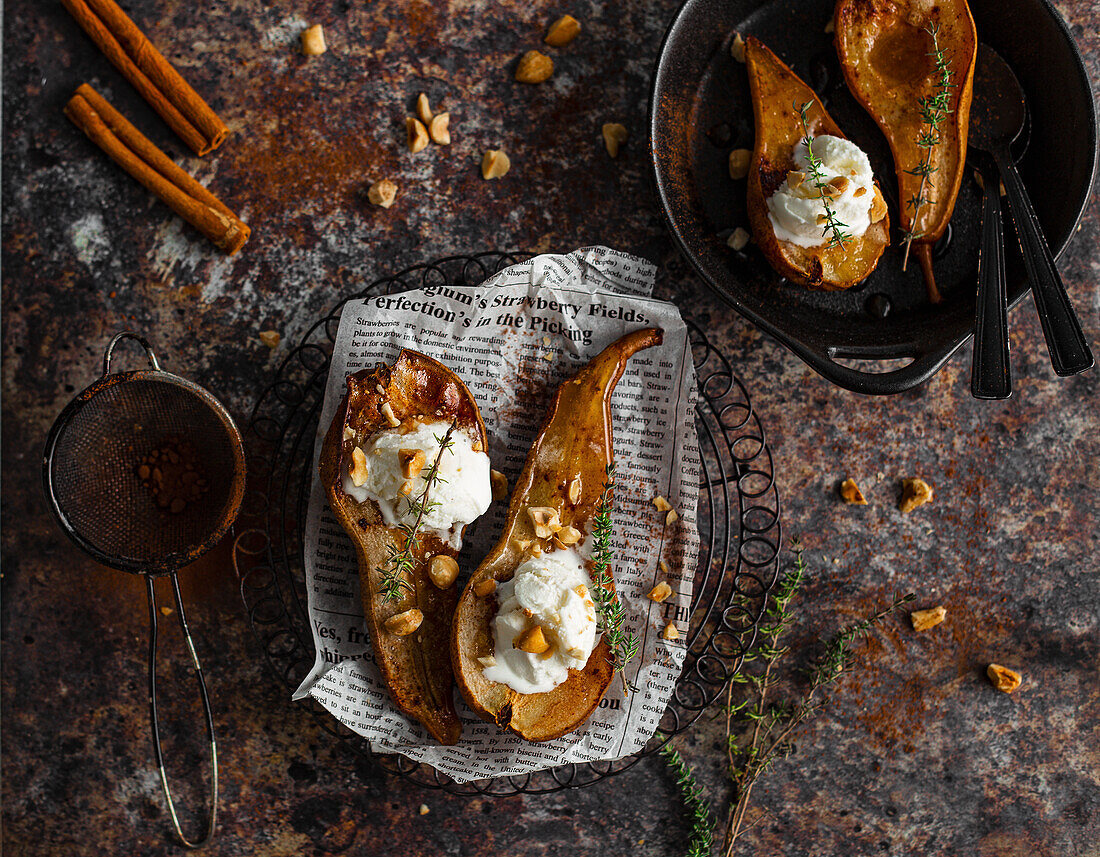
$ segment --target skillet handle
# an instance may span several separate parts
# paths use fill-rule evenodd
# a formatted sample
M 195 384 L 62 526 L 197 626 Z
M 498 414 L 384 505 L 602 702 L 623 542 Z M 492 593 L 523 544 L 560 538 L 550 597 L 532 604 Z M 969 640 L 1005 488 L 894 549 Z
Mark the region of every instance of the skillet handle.
M 955 350 L 945 353 L 917 354 L 911 363 L 901 368 L 887 372 L 865 372 L 842 365 L 835 360 L 837 347 L 812 346 L 801 343 L 788 342 L 789 347 L 815 371 L 826 379 L 850 391 L 870 395 L 892 395 L 903 392 L 923 384 L 936 373 L 953 354 Z

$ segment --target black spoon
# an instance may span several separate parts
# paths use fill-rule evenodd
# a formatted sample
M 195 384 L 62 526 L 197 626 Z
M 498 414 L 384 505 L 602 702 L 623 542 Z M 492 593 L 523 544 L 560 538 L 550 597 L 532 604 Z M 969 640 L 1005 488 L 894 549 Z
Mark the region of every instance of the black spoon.
M 975 153 L 973 160 L 977 165 L 984 193 L 981 238 L 978 266 L 978 282 L 971 385 L 972 396 L 981 399 L 1008 399 L 1012 392 L 1007 321 L 1007 294 L 1003 245 L 1003 220 L 1000 202 L 998 170 L 991 158 L 983 153 Z
M 974 83 L 969 144 L 992 155 L 1002 179 L 1041 324 L 1054 370 L 1060 376 L 1074 375 L 1093 367 L 1094 359 L 1055 265 L 1052 255 L 1008 147 L 1021 130 L 1025 119 L 1024 93 L 1011 69 L 994 50 L 983 44 L 979 48 Z M 986 200 L 997 191 L 986 180 Z M 987 317 L 977 325 L 989 327 L 991 319 Z M 981 295 L 979 295 L 979 318 L 982 312 Z

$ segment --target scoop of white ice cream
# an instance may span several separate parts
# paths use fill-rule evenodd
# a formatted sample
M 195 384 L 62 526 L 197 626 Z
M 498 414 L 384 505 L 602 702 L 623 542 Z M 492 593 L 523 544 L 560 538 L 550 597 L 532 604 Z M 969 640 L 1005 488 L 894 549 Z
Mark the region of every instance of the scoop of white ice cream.
M 580 553 L 571 548 L 527 559 L 517 569 L 512 579 L 499 585 L 497 590 L 498 612 L 492 623 L 495 665 L 485 668 L 483 674 L 489 680 L 503 683 L 520 693 L 539 693 L 548 691 L 567 680 L 569 668 L 583 669 L 597 641 L 597 625 L 594 604 L 588 591 L 592 585 Z M 532 654 L 513 647 L 516 636 L 536 625 L 540 625 L 550 648 L 544 654 Z
M 813 137 L 812 147 L 824 183 L 841 175 L 848 180 L 847 188 L 829 203 L 836 219 L 844 224 L 843 231 L 853 237 L 862 236 L 871 224 L 870 213 L 874 198 L 873 173 L 867 156 L 857 145 L 846 139 L 829 135 Z M 805 178 L 792 189 L 789 176 L 766 202 L 771 223 L 777 238 L 804 247 L 815 247 L 828 243 L 833 235 L 827 232 L 819 218 L 825 215 L 825 209 L 809 165 L 807 146 L 804 139 L 795 146 L 793 155 L 797 168 Z
M 362 448 L 367 461 L 367 479 L 357 487 L 348 472 L 343 475 L 344 492 L 360 503 L 370 499 L 377 503 L 386 525 L 414 524 L 417 517 L 416 504 L 424 492 L 426 475 L 438 457 L 440 478 L 431 485 L 419 531 L 434 532 L 443 541 L 457 548 L 461 546 L 460 529 L 484 513 L 491 502 L 490 461 L 486 453 L 473 450 L 471 436 L 457 428 L 451 435 L 449 447 L 440 455 L 440 442 L 448 431 L 449 423 L 439 421 L 421 424 L 408 434 L 401 434 L 399 429 L 382 431 L 372 436 Z M 400 450 L 422 450 L 424 454 L 424 470 L 409 480 L 403 475 L 399 454 Z

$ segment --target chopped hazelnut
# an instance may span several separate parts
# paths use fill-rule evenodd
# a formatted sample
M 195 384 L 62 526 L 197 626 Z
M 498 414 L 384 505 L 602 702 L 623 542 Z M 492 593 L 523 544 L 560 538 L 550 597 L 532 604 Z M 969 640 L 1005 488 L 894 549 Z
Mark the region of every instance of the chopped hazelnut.
M 678 630 L 673 622 L 669 622 L 664 628 L 661 633 L 661 638 L 670 641 L 678 640 L 680 636 Z
M 490 150 L 485 152 L 482 160 L 481 169 L 483 178 L 487 180 L 494 179 L 498 179 L 504 176 L 510 170 L 510 160 L 506 153 L 502 150 Z
M 402 496 L 407 497 L 411 495 L 413 488 L 413 484 L 411 480 L 405 480 L 400 488 L 399 487 L 398 493 Z
M 396 636 L 407 636 L 419 628 L 424 618 L 423 614 L 419 609 L 413 608 L 390 617 L 384 621 L 385 628 Z
M 327 49 L 322 25 L 316 23 L 305 30 L 301 34 L 301 46 L 303 54 L 309 56 L 315 56 L 323 54 Z
M 416 114 L 420 121 L 427 127 L 433 118 L 431 111 L 429 100 L 426 94 L 422 92 L 418 96 L 416 102 Z
M 428 568 L 429 576 L 435 586 L 441 589 L 447 589 L 453 584 L 457 577 L 459 570 L 458 562 L 452 557 L 442 553 L 431 558 Z
M 552 59 L 539 51 L 529 50 L 521 58 L 516 69 L 515 78 L 519 83 L 536 84 L 546 81 L 552 74 L 554 68 Z
M 541 538 L 548 538 L 562 529 L 557 511 L 552 507 L 527 506 L 527 512 L 532 522 L 536 537 Z
M 533 654 L 541 654 L 545 652 L 549 649 L 549 644 L 546 640 L 541 626 L 536 625 L 531 628 L 518 635 L 513 641 L 513 647 L 525 652 Z
M 421 816 L 428 814 L 430 811 L 429 807 L 425 804 L 421 803 L 418 811 Z
M 368 468 L 366 456 L 361 447 L 354 447 L 351 452 L 352 466 L 349 472 L 349 476 L 352 482 L 355 487 L 361 487 L 366 481 L 368 477 Z
M 806 177 L 804 172 L 795 170 L 788 172 L 786 179 L 788 187 L 792 192 L 795 191 L 803 185 Z
M 656 496 L 651 500 L 658 512 L 666 512 L 672 509 L 672 507 L 664 496 Z
M 988 665 L 986 672 L 990 680 L 997 689 L 1006 693 L 1011 693 L 1018 689 L 1022 682 L 1022 677 L 1020 673 L 1003 666 L 992 663 Z
M 442 112 L 432 118 L 428 126 L 428 132 L 432 141 L 438 145 L 448 145 L 452 142 L 449 130 L 449 112 Z
M 396 415 L 390 402 L 384 402 L 381 406 L 380 411 L 383 416 L 391 427 L 395 427 L 400 425 L 401 421 Z
M 259 337 L 262 343 L 271 349 L 277 348 L 281 340 L 281 336 L 279 332 L 275 330 L 267 330 L 259 332 Z
M 568 489 L 568 499 L 572 505 L 576 505 L 580 498 L 582 487 L 581 479 L 578 475 L 571 480 Z
M 480 597 L 484 597 L 494 592 L 497 588 L 497 584 L 494 578 L 490 577 L 480 581 L 474 585 L 473 590 L 475 594 Z
M 852 197 L 857 198 L 864 196 L 866 192 L 866 187 L 860 186 L 854 192 Z
M 370 185 L 368 189 L 368 199 L 371 204 L 384 208 L 390 208 L 394 203 L 396 198 L 398 187 L 395 182 L 389 179 L 383 179 Z
M 574 592 L 579 595 L 583 599 L 589 597 L 589 592 L 587 586 L 584 584 L 579 584 L 574 588 Z
M 729 155 L 728 162 L 728 170 L 731 179 L 738 180 L 745 178 L 747 176 L 751 159 L 751 151 L 747 149 L 742 148 L 732 150 Z
M 876 223 L 883 219 L 887 213 L 887 205 L 879 189 L 876 184 L 874 191 L 874 195 L 870 211 L 870 219 L 872 223 Z
M 506 476 L 503 472 L 496 470 L 490 470 L 490 481 L 493 501 L 499 501 L 505 499 L 508 495 L 508 481 Z
M 577 544 L 581 539 L 582 534 L 579 529 L 572 526 L 565 526 L 556 534 L 556 538 L 560 541 L 563 546 L 571 546 Z
M 411 153 L 415 154 L 421 151 L 428 145 L 429 139 L 428 133 L 423 123 L 418 119 L 414 117 L 407 117 L 406 121 L 407 139 L 407 144 Z
M 846 191 L 850 184 L 850 180 L 845 176 L 837 176 L 830 179 L 828 183 L 830 186 L 836 188 L 837 191 L 842 194 Z
M 933 488 L 921 478 L 910 478 L 902 480 L 902 495 L 899 505 L 899 510 L 903 513 L 909 513 L 921 505 L 931 502 L 933 498 Z
M 668 574 L 669 572 L 669 567 L 667 563 L 664 559 L 659 559 L 659 568 L 663 573 Z
M 664 602 L 672 593 L 672 589 L 667 582 L 661 581 L 647 594 L 647 598 L 658 603 Z
M 913 611 L 910 615 L 910 617 L 914 630 L 919 632 L 927 630 L 943 622 L 946 615 L 946 609 L 941 605 L 924 610 Z
M 476 658 L 480 665 L 484 668 L 495 666 L 497 662 L 493 655 L 489 655 Z
M 679 519 L 679 515 L 675 509 L 668 510 L 666 517 L 666 525 L 670 526 L 675 523 Z
M 401 448 L 398 452 L 398 459 L 400 464 L 402 475 L 407 479 L 412 479 L 418 476 L 423 469 L 426 462 L 426 456 L 423 449 L 413 448 Z
M 570 15 L 566 14 L 551 24 L 544 39 L 545 43 L 553 47 L 563 47 L 569 44 L 579 35 L 581 28 L 579 21 Z
M 740 251 L 746 247 L 751 238 L 750 233 L 741 227 L 736 227 L 727 240 L 727 245 L 732 249 L 736 251 Z
M 731 43 L 730 53 L 733 59 L 740 63 L 746 63 L 745 50 L 745 43 L 739 31 L 735 35 Z
M 621 145 L 625 143 L 628 137 L 627 129 L 620 123 L 604 123 L 601 129 L 605 147 L 611 158 L 617 158 Z
M 530 547 L 534 543 L 533 540 L 523 539 L 514 539 L 513 542 L 516 546 L 521 552 L 527 552 Z
M 861 505 L 868 505 L 867 501 L 855 481 L 851 478 L 847 478 L 840 484 L 840 495 L 844 502 L 848 504 Z

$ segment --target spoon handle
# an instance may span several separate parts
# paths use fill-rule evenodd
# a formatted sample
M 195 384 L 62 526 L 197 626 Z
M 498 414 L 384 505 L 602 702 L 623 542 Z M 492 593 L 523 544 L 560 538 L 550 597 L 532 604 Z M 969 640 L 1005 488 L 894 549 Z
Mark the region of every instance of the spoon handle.
M 985 187 L 980 252 L 978 267 L 978 284 L 971 386 L 972 396 L 979 399 L 1007 399 L 1012 395 L 1007 328 L 1007 308 L 1002 215 L 995 170 L 982 173 Z
M 1055 265 L 1048 245 L 1015 164 L 1008 152 L 1003 150 L 993 152 L 1003 181 L 1038 313 L 1054 370 L 1060 376 L 1069 376 L 1085 371 L 1094 365 L 1094 359 Z

